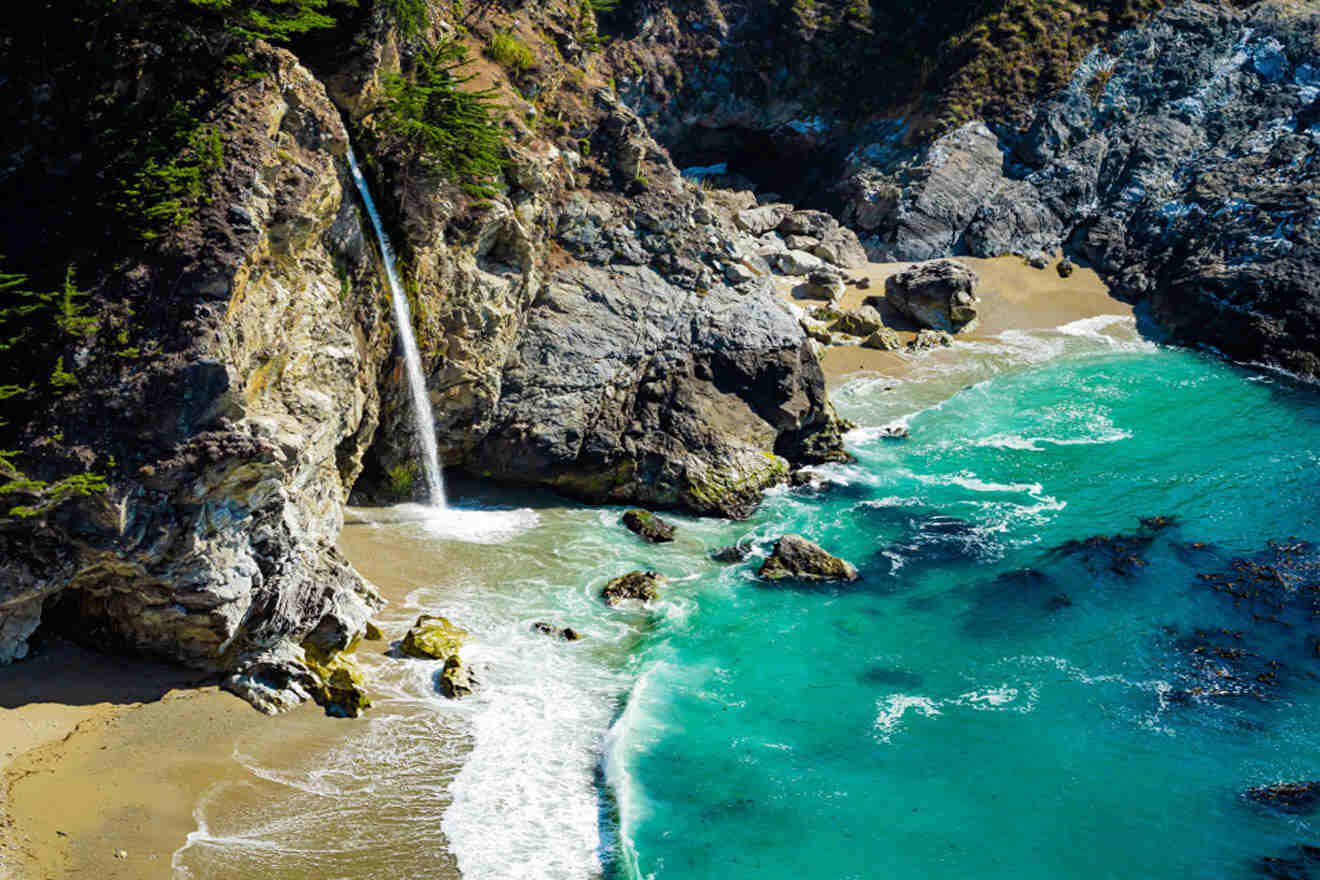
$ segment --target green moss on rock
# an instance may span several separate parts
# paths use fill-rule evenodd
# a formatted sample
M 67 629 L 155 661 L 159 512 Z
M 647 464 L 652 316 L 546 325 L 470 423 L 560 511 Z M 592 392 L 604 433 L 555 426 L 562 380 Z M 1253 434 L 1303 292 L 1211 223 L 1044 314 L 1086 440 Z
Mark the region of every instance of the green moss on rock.
M 421 659 L 447 660 L 452 657 L 457 657 L 458 650 L 467 637 L 467 632 L 455 626 L 443 616 L 425 614 L 420 616 L 401 642 L 400 650 L 407 655 Z

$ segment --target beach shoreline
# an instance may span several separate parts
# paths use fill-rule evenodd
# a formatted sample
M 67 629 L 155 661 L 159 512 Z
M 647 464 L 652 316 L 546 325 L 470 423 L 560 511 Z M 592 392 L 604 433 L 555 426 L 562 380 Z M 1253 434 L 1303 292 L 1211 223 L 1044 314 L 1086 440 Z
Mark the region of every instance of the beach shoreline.
M 328 719 L 313 705 L 270 719 L 188 669 L 98 655 L 56 639 L 30 660 L 0 670 L 0 739 L 5 783 L 0 791 L 0 877 L 57 877 L 98 875 L 103 880 L 135 880 L 170 876 L 172 856 L 197 828 L 195 810 L 201 798 L 215 786 L 240 783 L 251 774 L 234 756 L 240 742 L 322 742 L 326 737 L 345 736 L 369 720 Z M 989 260 L 958 258 L 981 277 L 978 327 L 954 337 L 960 342 L 993 339 L 1006 331 L 1046 330 L 1100 315 L 1131 316 L 1131 307 L 1113 298 L 1093 271 L 1079 266 L 1066 280 L 1052 267 L 1036 270 L 1015 256 Z M 903 377 L 911 371 L 912 355 L 831 345 L 823 350 L 822 361 L 830 389 L 865 376 Z M 340 543 L 349 559 L 397 609 L 416 585 L 391 559 L 377 555 L 355 530 L 370 526 L 348 526 Z M 885 279 L 912 264 L 871 264 L 847 274 L 867 286 L 849 285 L 840 307 L 855 308 L 868 296 L 883 296 Z M 821 302 L 793 298 L 794 279 L 780 279 L 775 286 L 783 300 L 805 310 Z M 387 641 L 362 645 L 363 653 L 387 650 Z M 456 866 L 441 866 L 443 875 L 457 877 Z M 904 342 L 916 334 L 901 332 Z
M 1057 261 L 1042 269 L 1034 268 L 1018 256 L 991 258 L 953 257 L 978 275 L 978 320 L 974 327 L 954 335 L 955 342 L 982 342 L 995 339 L 1007 331 L 1050 330 L 1080 320 L 1108 315 L 1132 317 L 1133 307 L 1115 298 L 1094 270 L 1077 264 L 1068 279 L 1058 275 Z M 867 377 L 902 379 L 911 373 L 913 355 L 905 352 L 883 351 L 863 348 L 859 345 L 822 345 L 822 365 L 831 391 L 853 380 Z M 841 310 L 860 308 L 868 297 L 884 297 L 885 281 L 916 263 L 873 263 L 844 273 L 847 280 L 862 281 L 862 286 L 850 282 L 836 307 Z M 776 290 L 782 301 L 804 311 L 827 303 L 823 300 L 796 297 L 802 279 L 776 278 Z M 917 336 L 913 330 L 895 330 L 904 345 Z

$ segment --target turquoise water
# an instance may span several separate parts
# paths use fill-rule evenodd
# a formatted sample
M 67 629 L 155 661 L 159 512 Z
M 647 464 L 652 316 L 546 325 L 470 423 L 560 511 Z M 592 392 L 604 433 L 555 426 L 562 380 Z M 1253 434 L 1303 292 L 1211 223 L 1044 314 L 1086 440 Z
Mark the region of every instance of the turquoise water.
M 1012 365 L 941 398 L 939 387 L 978 376 L 992 354 L 928 381 L 929 389 L 882 381 L 856 384 L 837 397 L 842 412 L 864 425 L 907 424 L 911 438 L 894 442 L 864 429 L 853 434 L 856 465 L 823 469 L 823 488 L 777 496 L 745 527 L 763 555 L 776 533 L 797 531 L 858 565 L 862 583 L 835 587 L 767 587 L 752 576 L 761 559 L 707 574 L 687 593 L 691 608 L 652 631 L 608 760 L 626 841 L 615 872 L 655 878 L 827 878 L 1252 876 L 1263 856 L 1295 857 L 1298 843 L 1318 843 L 1312 819 L 1268 813 L 1238 796 L 1248 786 L 1320 776 L 1320 663 L 1311 647 L 1320 630 L 1308 610 L 1234 601 L 1195 575 L 1223 570 L 1233 556 L 1257 554 L 1269 539 L 1318 538 L 1320 410 L 1318 394 L 1280 377 L 1257 376 L 1205 356 L 1134 343 L 1058 351 L 1041 363 Z M 1142 539 L 1119 552 L 1105 545 L 1059 550 L 1066 542 L 1121 533 Z M 1225 644 L 1254 653 L 1235 668 L 1214 653 Z M 1141 530 L 1139 517 L 1176 516 L 1174 526 Z
M 908 380 L 858 380 L 834 395 L 839 410 L 862 426 L 849 436 L 857 463 L 818 469 L 816 485 L 772 494 L 748 523 L 681 517 L 675 544 L 648 546 L 619 526 L 620 509 L 584 508 L 547 495 L 456 485 L 457 507 L 442 520 L 419 519 L 415 509 L 356 513 L 371 522 L 346 529 L 345 550 L 396 598 L 378 619 L 388 639 L 399 639 L 419 612 L 442 613 L 472 633 L 462 652 L 482 681 L 477 694 L 456 703 L 436 694 L 437 663 L 364 653 L 375 705 L 364 719 L 332 723 L 307 715 L 296 739 L 257 731 L 233 753 L 238 771 L 196 804 L 197 829 L 173 859 L 175 877 L 293 877 L 580 878 L 1038 878 L 1254 877 L 1263 857 L 1301 858 L 1298 844 L 1318 844 L 1314 818 L 1271 813 L 1239 797 L 1248 786 L 1320 777 L 1320 633 L 1308 590 L 1222 593 L 1233 557 L 1257 557 L 1270 539 L 1320 539 L 1320 392 L 1140 339 L 1130 321 L 1108 316 L 919 356 Z M 768 586 L 753 575 L 778 534 L 797 531 L 857 564 L 864 580 L 845 586 Z M 663 598 L 651 608 L 607 608 L 598 597 L 606 579 L 638 567 L 669 575 Z M 741 540 L 753 549 L 746 563 L 721 566 L 707 552 Z M 570 645 L 534 633 L 533 622 L 574 626 L 586 637 Z M 881 428 L 906 424 L 908 440 L 884 439 Z M 1318 578 L 1288 570 L 1293 587 Z M 1177 518 L 1142 528 L 1140 518 Z

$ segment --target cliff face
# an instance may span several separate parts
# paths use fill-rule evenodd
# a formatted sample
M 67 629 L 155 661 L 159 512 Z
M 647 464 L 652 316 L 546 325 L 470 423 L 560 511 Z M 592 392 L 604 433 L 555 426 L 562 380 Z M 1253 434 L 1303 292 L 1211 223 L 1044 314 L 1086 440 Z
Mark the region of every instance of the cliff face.
M 69 358 L 82 381 L 54 404 L 44 425 L 62 440 L 38 439 L 31 446 L 109 471 L 109 489 L 43 512 L 0 517 L 0 617 L 4 659 L 20 658 L 41 616 L 80 640 L 105 648 L 155 655 L 231 674 L 230 685 L 262 707 L 274 709 L 316 693 L 317 681 L 302 661 L 304 641 L 325 653 L 345 649 L 380 600 L 334 549 L 347 491 L 356 478 L 377 420 L 379 372 L 391 339 L 344 161 L 348 135 L 321 84 L 287 52 L 259 46 L 253 59 L 267 74 L 232 93 L 211 119 L 224 133 L 225 166 L 215 182 L 215 193 L 166 264 L 146 264 L 104 276 L 105 296 L 130 304 L 155 327 L 151 347 L 104 356 L 114 325 L 107 315 Z
M 1208 4 L 1189 3 L 1157 15 L 1148 25 L 1124 34 L 1108 49 L 1091 52 L 1067 87 L 1040 105 L 1026 126 L 991 128 L 972 123 L 920 150 L 902 150 L 891 137 L 852 152 L 839 190 L 846 196 L 842 213 L 860 228 L 875 259 L 919 259 L 952 253 L 992 256 L 1007 253 L 1034 254 L 1064 246 L 1094 264 L 1121 297 L 1149 304 L 1152 315 L 1180 342 L 1209 345 L 1237 359 L 1277 364 L 1302 375 L 1320 376 L 1320 304 L 1316 160 L 1319 147 L 1320 17 L 1267 3 L 1239 12 Z
M 956 254 L 1029 256 L 1063 247 L 1096 267 L 1121 297 L 1145 303 L 1176 341 L 1209 345 L 1237 359 L 1272 363 L 1307 376 L 1318 376 L 1315 204 L 1317 17 L 1305 4 L 1188 3 L 1171 6 L 1137 28 L 1114 29 L 1159 4 L 1134 6 L 1101 22 L 1079 4 L 1008 4 L 1017 24 L 953 4 L 910 26 L 933 71 L 922 82 L 947 87 L 932 104 L 909 89 L 907 103 L 865 85 L 862 63 L 884 33 L 868 35 L 842 11 L 825 3 L 812 11 L 713 0 L 643 4 L 632 39 L 611 52 L 625 94 L 683 156 L 701 164 L 726 162 L 732 179 L 808 196 L 856 230 L 876 260 L 919 260 Z M 829 50 L 839 66 L 854 65 L 858 86 L 841 90 L 841 79 L 818 76 Z M 986 81 L 976 73 L 999 57 L 1003 75 Z M 795 37 L 799 53 L 762 51 Z M 1048 50 L 1059 33 L 1072 34 L 1062 55 Z M 854 102 L 844 109 L 828 97 L 830 89 Z M 871 14 L 892 13 L 897 4 L 871 4 Z

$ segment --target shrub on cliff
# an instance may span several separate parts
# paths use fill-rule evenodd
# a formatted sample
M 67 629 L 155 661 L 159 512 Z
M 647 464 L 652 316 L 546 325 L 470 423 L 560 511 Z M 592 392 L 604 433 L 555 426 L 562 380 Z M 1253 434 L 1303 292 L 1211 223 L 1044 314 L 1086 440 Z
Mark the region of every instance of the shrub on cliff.
M 451 40 L 424 51 L 407 74 L 390 76 L 385 82 L 385 99 L 377 120 L 389 147 L 401 155 L 406 169 L 414 163 L 439 172 L 451 179 L 471 195 L 486 197 L 495 194 L 495 183 L 505 164 L 505 134 L 496 118 L 495 89 L 465 91 L 465 87 L 475 76 L 459 72 L 468 63 L 467 48 Z M 409 182 L 405 175 L 405 193 Z

